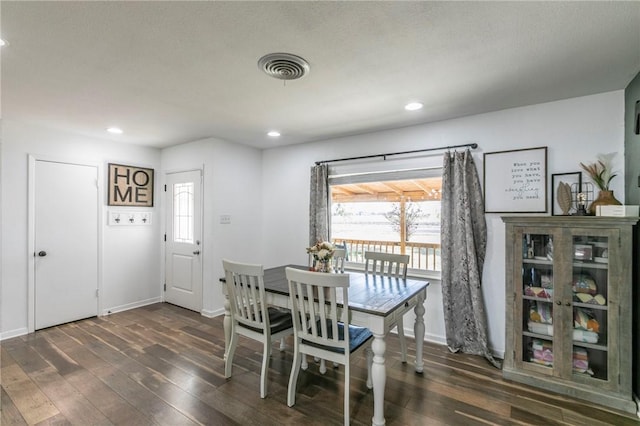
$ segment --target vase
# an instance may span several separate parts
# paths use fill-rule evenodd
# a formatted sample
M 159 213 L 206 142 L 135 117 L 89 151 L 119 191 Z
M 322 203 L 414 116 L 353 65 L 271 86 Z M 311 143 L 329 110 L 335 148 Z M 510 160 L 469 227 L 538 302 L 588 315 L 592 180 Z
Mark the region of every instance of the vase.
M 614 190 L 601 190 L 599 193 L 597 198 L 590 205 L 588 210 L 590 215 L 596 215 L 596 206 L 609 205 L 622 205 L 614 196 Z
M 332 263 L 330 259 L 328 260 L 318 260 L 316 263 L 316 271 L 319 272 L 323 272 L 327 273 L 331 272 L 332 267 Z

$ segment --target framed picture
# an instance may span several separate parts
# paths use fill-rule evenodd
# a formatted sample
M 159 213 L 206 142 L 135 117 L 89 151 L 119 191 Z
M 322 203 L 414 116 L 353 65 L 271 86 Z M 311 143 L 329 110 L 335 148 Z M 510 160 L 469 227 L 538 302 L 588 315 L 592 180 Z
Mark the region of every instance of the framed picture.
M 547 213 L 547 197 L 546 193 L 547 181 L 547 147 L 534 148 L 484 153 L 484 186 L 485 212 L 490 213 Z
M 154 195 L 154 169 L 109 163 L 108 166 L 108 206 L 153 207 Z
M 578 209 L 578 194 L 582 192 L 582 173 L 580 171 L 576 172 L 553 174 L 551 176 L 551 215 L 571 215 L 576 213 Z M 565 214 L 558 199 L 558 198 L 563 191 L 559 189 L 560 183 L 568 185 L 571 202 L 569 209 Z

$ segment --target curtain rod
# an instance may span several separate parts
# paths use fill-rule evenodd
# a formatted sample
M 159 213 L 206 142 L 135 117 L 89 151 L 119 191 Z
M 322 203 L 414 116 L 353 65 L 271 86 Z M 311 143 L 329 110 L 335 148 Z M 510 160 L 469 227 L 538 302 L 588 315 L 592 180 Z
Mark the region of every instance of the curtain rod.
M 382 157 L 385 161 L 387 156 L 393 156 L 398 155 L 418 153 L 431 151 L 442 150 L 448 150 L 457 148 L 468 147 L 472 149 L 476 149 L 479 145 L 476 143 L 470 143 L 468 144 L 464 144 L 451 146 L 447 146 L 435 148 L 431 148 L 415 150 L 382 154 L 378 154 L 338 159 L 318 161 L 315 162 L 315 165 L 337 162 L 355 160 Z

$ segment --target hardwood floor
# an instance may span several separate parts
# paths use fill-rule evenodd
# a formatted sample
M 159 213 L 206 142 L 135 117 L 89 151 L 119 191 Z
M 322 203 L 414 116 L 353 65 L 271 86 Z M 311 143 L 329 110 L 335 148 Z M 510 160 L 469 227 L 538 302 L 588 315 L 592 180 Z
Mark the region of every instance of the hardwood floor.
M 296 405 L 290 409 L 286 404 L 286 391 L 292 358 L 291 339 L 285 352 L 274 350 L 270 367 L 267 399 L 259 398 L 261 345 L 242 337 L 236 353 L 232 379 L 224 379 L 222 316 L 210 319 L 169 304 L 156 304 L 129 311 L 54 327 L 28 335 L 3 341 L 0 348 L 2 425 L 38 424 L 43 425 L 195 425 L 337 425 L 342 423 L 342 368 L 329 370 L 324 376 L 319 374 L 317 365 L 311 364 L 309 370 L 300 374 Z M 503 380 L 500 372 L 480 357 L 451 353 L 443 346 L 425 343 L 425 373 L 416 375 L 411 364 L 401 364 L 397 336 L 388 337 L 385 412 L 387 425 L 469 425 L 506 424 L 567 425 L 638 425 L 638 419 L 633 416 Z M 364 358 L 352 363 L 351 406 L 352 424 L 370 425 L 373 405 L 372 392 L 366 389 L 366 363 Z M 410 359 L 414 354 L 409 344 Z

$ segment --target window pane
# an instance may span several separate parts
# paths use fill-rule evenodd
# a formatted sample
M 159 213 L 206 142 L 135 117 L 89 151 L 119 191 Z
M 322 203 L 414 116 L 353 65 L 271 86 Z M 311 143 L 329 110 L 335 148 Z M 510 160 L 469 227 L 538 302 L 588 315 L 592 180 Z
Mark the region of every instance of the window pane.
M 194 243 L 194 185 L 192 181 L 187 183 L 173 184 L 173 238 L 174 242 L 190 243 Z
M 371 251 L 410 254 L 410 268 L 425 270 L 440 271 L 440 212 L 441 176 L 434 177 L 432 170 L 429 177 L 417 178 L 413 175 L 408 179 L 390 181 L 370 181 L 365 183 L 360 175 L 351 183 L 346 183 L 342 176 L 339 185 L 331 185 L 332 195 L 331 239 L 335 243 L 347 246 L 349 262 L 364 263 L 364 251 Z

